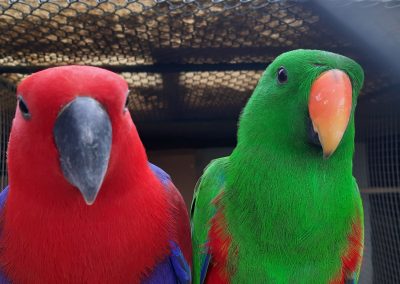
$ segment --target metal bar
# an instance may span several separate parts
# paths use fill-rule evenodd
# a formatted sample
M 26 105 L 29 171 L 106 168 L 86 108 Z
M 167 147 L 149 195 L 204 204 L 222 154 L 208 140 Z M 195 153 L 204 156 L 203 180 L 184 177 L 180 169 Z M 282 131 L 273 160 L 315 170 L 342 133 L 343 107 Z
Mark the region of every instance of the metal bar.
M 390 187 L 385 188 L 381 187 L 373 187 L 371 188 L 363 188 L 359 191 L 361 191 L 361 193 L 370 194 L 374 194 L 391 193 L 400 193 L 400 188 L 398 187 L 388 188 Z
M 145 72 L 148 73 L 168 73 L 191 72 L 220 71 L 235 71 L 258 70 L 264 70 L 269 65 L 269 61 L 264 63 L 246 63 L 234 64 L 230 63 L 218 64 L 165 64 L 163 63 L 151 65 L 132 65 L 118 66 L 106 65 L 96 66 L 118 73 L 126 72 L 133 73 Z M 9 73 L 28 74 L 40 71 L 52 67 L 57 67 L 55 66 L 0 66 L 0 73 Z

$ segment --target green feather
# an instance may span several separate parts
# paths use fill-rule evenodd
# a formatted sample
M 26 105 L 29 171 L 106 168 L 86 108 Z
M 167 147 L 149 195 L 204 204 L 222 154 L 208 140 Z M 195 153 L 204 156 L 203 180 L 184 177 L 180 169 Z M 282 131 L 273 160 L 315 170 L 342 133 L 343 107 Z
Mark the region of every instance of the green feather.
M 204 174 L 198 183 L 191 207 L 192 244 L 196 248 L 193 252 L 193 277 L 194 283 L 199 283 L 202 266 L 207 253 L 207 243 L 210 219 L 214 216 L 216 209 L 212 201 L 221 191 L 224 187 L 225 181 L 225 170 L 228 160 L 227 158 L 222 158 L 213 160 L 205 170 Z
M 195 195 L 196 204 L 192 216 L 194 259 L 194 283 L 198 283 L 210 221 L 216 209 L 211 202 L 219 192 L 224 191 L 221 201 L 227 225 L 226 231 L 233 237 L 228 260 L 232 283 L 329 283 L 341 270 L 341 257 L 347 247 L 352 224 L 363 219 L 361 198 L 352 173 L 352 158 L 354 150 L 354 112 L 358 95 L 363 83 L 363 72 L 360 66 L 351 59 L 332 53 L 314 50 L 297 50 L 283 54 L 267 67 L 240 118 L 238 133 L 238 144 L 230 156 L 212 162 L 202 177 Z M 353 89 L 353 104 L 350 120 L 339 146 L 330 158 L 324 159 L 320 148 L 310 145 L 307 138 L 308 102 L 311 85 L 320 74 L 330 69 L 339 69 L 349 74 Z M 284 85 L 276 81 L 277 71 L 282 65 L 287 70 L 288 80 Z M 236 248 L 239 253 L 234 257 L 233 252 Z

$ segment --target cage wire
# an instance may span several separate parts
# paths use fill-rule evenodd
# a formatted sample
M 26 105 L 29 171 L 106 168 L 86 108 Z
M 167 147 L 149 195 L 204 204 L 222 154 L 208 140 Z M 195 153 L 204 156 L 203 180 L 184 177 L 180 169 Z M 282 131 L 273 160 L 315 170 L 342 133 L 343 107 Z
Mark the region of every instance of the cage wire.
M 369 131 L 366 143 L 367 147 L 368 169 L 368 183 L 370 188 L 363 192 L 369 196 L 370 217 L 372 240 L 374 279 L 374 283 L 400 283 L 400 177 L 400 116 L 397 111 L 385 114 L 375 115 L 369 119 Z
M 0 191 L 7 186 L 8 182 L 6 156 L 8 141 L 15 109 L 15 89 L 14 85 L 0 79 Z
M 178 118 L 188 121 L 201 118 L 210 120 L 227 119 L 236 119 L 239 111 L 252 92 L 262 72 L 275 57 L 286 50 L 300 48 L 317 48 L 353 54 L 355 59 L 360 54 L 351 44 L 348 38 L 334 32 L 331 24 L 306 1 L 286 0 L 282 1 L 262 0 L 173 0 L 58 1 L 17 0 L 0 3 L 0 76 L 16 84 L 27 74 L 48 66 L 71 64 L 86 64 L 102 66 L 120 73 L 128 82 L 131 90 L 129 107 L 135 122 L 149 122 L 172 121 Z M 365 88 L 365 93 L 388 81 L 386 73 L 369 77 L 370 88 Z
M 296 48 L 307 45 L 312 46 L 316 39 L 324 36 L 324 47 L 347 47 L 346 41 L 328 32 L 328 28 L 320 23 L 319 16 L 306 6 L 299 5 L 297 1 L 251 0 L 247 1 L 231 0 L 145 0 L 129 1 L 125 0 L 107 1 L 46 1 L 29 0 L 0 3 L 0 75 L 17 84 L 28 73 L 46 66 L 65 64 L 85 64 L 105 66 L 122 74 L 132 89 L 129 107 L 136 122 L 163 121 L 172 120 L 178 116 L 187 120 L 215 114 L 214 119 L 220 119 L 222 113 L 206 107 L 202 103 L 208 103 L 210 96 L 221 97 L 224 87 L 226 99 L 220 99 L 218 107 L 226 107 L 225 118 L 234 118 L 243 101 L 247 99 L 259 78 L 259 74 L 275 56 L 288 48 Z M 239 74 L 223 70 L 214 70 L 218 64 L 226 64 L 229 69 L 238 68 Z M 172 70 L 176 70 L 175 74 L 164 74 Z

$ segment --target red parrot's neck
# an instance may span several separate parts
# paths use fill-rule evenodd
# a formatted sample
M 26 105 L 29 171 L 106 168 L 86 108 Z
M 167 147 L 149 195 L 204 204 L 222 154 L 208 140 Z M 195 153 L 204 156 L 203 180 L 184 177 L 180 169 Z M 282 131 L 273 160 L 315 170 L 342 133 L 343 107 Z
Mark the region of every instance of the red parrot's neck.
M 135 283 L 169 253 L 167 224 L 170 217 L 168 209 L 165 190 L 146 164 L 141 166 L 138 160 L 133 169 L 127 164 L 118 171 L 113 170 L 113 176 L 106 177 L 95 203 L 91 206 L 87 206 L 77 189 L 50 187 L 52 181 L 41 180 L 31 185 L 31 189 L 21 188 L 17 179 L 11 180 L 9 193 L 3 214 L 3 223 L 1 244 L 2 252 L 0 259 L 5 274 L 16 283 Z M 53 194 L 46 193 L 60 191 L 60 198 L 56 201 Z

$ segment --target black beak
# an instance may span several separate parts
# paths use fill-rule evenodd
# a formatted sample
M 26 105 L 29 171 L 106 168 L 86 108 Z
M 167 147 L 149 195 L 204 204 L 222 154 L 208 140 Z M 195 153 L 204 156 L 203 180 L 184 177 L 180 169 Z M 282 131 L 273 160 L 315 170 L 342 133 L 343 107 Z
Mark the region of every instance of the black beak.
M 322 149 L 322 146 L 319 139 L 318 133 L 314 131 L 314 128 L 311 120 L 309 116 L 307 119 L 307 128 L 308 142 L 313 145 Z
M 87 97 L 78 97 L 63 108 L 59 114 L 55 124 L 54 131 L 55 142 L 60 156 L 60 163 L 65 178 L 73 185 L 78 188 L 87 204 L 89 205 L 93 204 L 103 182 L 107 169 L 109 161 L 112 141 L 112 126 L 108 115 L 100 103 L 94 99 Z

